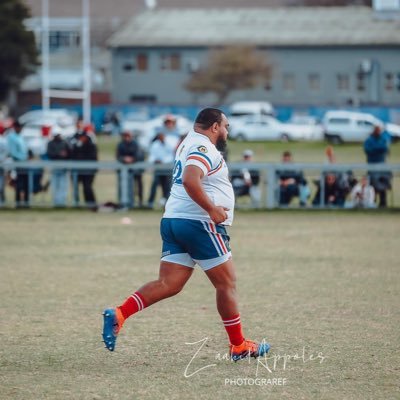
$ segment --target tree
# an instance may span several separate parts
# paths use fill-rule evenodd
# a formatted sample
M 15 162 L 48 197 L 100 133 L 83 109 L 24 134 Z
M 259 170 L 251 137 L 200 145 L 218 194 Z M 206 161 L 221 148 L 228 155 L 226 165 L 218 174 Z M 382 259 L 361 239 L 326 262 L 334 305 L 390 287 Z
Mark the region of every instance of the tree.
M 212 50 L 207 66 L 195 72 L 185 84 L 185 88 L 189 91 L 196 94 L 202 94 L 210 92 L 215 93 L 217 97 L 217 103 L 221 105 L 233 90 L 246 89 L 250 89 L 255 87 L 262 82 L 270 79 L 272 68 L 266 61 L 265 57 L 258 52 L 254 46 L 228 46 L 223 48 Z
M 30 11 L 22 0 L 0 0 L 0 7 L 0 101 L 4 101 L 8 96 L 11 90 L 18 87 L 23 78 L 33 71 L 35 66 L 38 65 L 38 56 L 33 33 L 26 30 L 23 21 L 30 16 Z

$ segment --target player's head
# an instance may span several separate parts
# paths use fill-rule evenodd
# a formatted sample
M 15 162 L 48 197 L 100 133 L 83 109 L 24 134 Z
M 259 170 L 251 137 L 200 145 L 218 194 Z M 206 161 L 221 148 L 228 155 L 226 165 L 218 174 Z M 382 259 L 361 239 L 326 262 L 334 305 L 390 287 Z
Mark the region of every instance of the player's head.
M 218 150 L 222 151 L 226 148 L 228 133 L 228 128 L 229 124 L 227 119 L 225 115 L 221 110 L 214 108 L 205 108 L 198 114 L 195 120 L 195 129 L 196 131 L 209 136 L 210 140 L 215 144 Z

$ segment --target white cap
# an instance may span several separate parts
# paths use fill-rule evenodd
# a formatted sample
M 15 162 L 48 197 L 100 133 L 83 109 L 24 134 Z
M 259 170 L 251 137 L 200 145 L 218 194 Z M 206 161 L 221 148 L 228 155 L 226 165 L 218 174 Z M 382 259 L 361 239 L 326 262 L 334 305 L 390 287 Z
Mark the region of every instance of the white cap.
M 248 149 L 244 150 L 242 154 L 244 158 L 245 157 L 253 157 L 254 153 L 251 149 Z

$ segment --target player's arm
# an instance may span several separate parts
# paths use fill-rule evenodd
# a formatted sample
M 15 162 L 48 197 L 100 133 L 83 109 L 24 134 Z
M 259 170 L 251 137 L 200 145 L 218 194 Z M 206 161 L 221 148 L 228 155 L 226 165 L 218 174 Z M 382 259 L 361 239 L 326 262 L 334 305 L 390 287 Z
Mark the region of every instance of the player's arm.
M 214 223 L 217 224 L 224 222 L 228 217 L 227 213 L 227 209 L 221 206 L 216 206 L 210 199 L 205 192 L 202 185 L 201 181 L 204 175 L 202 169 L 194 165 L 187 165 L 184 170 L 182 181 L 184 187 L 189 196 L 202 208 L 207 212 Z

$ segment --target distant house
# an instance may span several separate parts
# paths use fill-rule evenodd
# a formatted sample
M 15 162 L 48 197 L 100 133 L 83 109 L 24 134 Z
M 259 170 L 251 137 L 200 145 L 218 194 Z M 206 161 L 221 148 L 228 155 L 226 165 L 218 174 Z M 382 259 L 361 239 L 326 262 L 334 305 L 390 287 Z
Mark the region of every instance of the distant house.
M 206 64 L 210 48 L 238 43 L 256 45 L 273 66 L 273 78 L 261 87 L 247 91 L 235 91 L 227 101 L 246 99 L 268 100 L 277 105 L 344 105 L 352 104 L 396 106 L 400 104 L 400 21 L 382 18 L 373 10 L 366 7 L 293 7 L 289 8 L 203 9 L 163 9 L 149 10 L 134 16 L 129 23 L 115 33 L 109 40 L 112 56 L 113 101 L 121 103 L 136 102 L 147 102 L 172 104 L 211 103 L 216 99 L 211 95 L 195 97 L 184 89 L 183 85 L 194 71 Z

